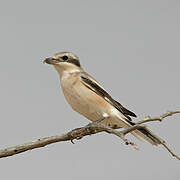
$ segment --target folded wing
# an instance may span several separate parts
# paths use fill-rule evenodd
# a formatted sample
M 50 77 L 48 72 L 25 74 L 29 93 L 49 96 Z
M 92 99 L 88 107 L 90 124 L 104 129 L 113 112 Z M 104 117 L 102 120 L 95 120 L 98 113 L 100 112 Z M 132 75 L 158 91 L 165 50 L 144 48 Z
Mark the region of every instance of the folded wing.
M 111 97 L 99 84 L 99 83 L 90 76 L 85 73 L 81 73 L 80 77 L 81 77 L 82 82 L 86 87 L 90 89 L 96 93 L 109 103 L 112 105 L 126 117 L 130 120 L 132 119 L 128 116 L 136 117 L 136 115 L 135 114 L 124 107 L 118 102 Z

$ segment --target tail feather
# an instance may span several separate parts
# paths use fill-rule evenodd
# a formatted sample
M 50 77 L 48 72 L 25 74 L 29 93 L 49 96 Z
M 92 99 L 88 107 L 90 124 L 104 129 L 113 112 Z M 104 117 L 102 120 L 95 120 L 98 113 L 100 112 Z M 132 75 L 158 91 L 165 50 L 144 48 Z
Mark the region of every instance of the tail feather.
M 143 128 L 139 128 L 139 129 L 135 131 L 135 133 L 146 140 L 153 145 L 157 145 L 156 146 L 159 144 L 160 144 L 160 142 L 152 133 L 148 128 L 144 127 Z
M 115 129 L 122 128 L 128 128 L 133 126 L 137 124 L 131 121 L 121 114 L 118 114 L 118 116 L 111 118 L 107 119 L 99 123 L 106 124 L 107 126 L 107 124 L 111 127 Z M 138 139 L 138 140 L 143 141 L 143 139 L 144 139 L 153 145 L 154 145 L 158 146 L 156 145 L 160 144 L 160 143 L 159 139 L 155 136 L 153 132 L 148 129 L 150 128 L 145 127 L 141 127 L 136 130 L 135 130 L 130 133 Z
M 154 134 L 153 136 L 153 133 L 146 127 L 142 127 L 138 129 L 133 132 L 133 136 L 134 134 L 137 138 L 137 135 L 146 140 L 153 145 L 154 145 L 158 146 L 156 145 L 160 144 L 160 142 Z M 131 125 L 135 125 L 135 123 L 131 122 L 130 123 Z
M 148 130 L 150 129 L 146 127 L 142 127 L 138 128 L 138 129 L 131 132 L 131 134 L 137 138 L 138 140 L 143 141 L 143 139 L 144 139 L 153 145 L 158 146 L 156 145 L 160 144 L 160 142 L 157 138 L 152 131 Z M 123 119 L 125 120 L 123 121 L 121 116 L 121 124 L 122 126 L 120 127 L 128 128 L 135 125 L 137 124 L 127 119 Z

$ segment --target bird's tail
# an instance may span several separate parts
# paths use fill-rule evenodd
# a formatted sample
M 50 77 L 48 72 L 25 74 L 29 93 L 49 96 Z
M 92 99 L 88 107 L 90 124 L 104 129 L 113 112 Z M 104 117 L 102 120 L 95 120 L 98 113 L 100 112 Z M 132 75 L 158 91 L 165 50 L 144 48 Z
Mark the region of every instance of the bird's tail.
M 141 140 L 144 139 L 153 145 L 154 145 L 158 146 L 156 145 L 160 144 L 160 142 L 157 138 L 152 132 L 153 131 L 149 130 L 150 129 L 146 127 L 142 127 L 132 132 L 133 135 L 137 138 Z M 132 122 L 129 122 L 129 124 L 133 126 L 134 125 L 136 124 Z
M 154 134 L 149 128 L 145 127 L 141 126 L 143 127 L 138 128 L 138 129 L 131 132 L 131 134 L 135 136 L 135 137 L 141 141 L 144 139 L 153 145 L 157 145 L 156 146 L 161 143 L 158 137 L 157 138 Z M 121 116 L 123 115 L 118 115 L 120 116 L 117 116 L 111 119 L 107 119 L 107 123 L 105 120 L 102 122 L 100 123 L 104 124 L 108 124 L 109 121 L 109 126 L 113 128 L 113 129 L 124 128 L 129 128 L 137 124 L 133 122 L 125 117 Z
M 156 146 L 161 143 L 160 141 L 149 128 L 145 127 L 141 127 L 136 130 L 135 130 L 130 133 L 135 136 L 135 137 L 141 141 L 144 139 L 153 145 L 157 145 Z M 116 128 L 121 127 L 125 128 L 125 129 L 133 126 L 137 124 L 124 117 L 120 116 L 116 119 L 113 119 L 113 123 L 115 124 L 115 123 L 119 126 Z

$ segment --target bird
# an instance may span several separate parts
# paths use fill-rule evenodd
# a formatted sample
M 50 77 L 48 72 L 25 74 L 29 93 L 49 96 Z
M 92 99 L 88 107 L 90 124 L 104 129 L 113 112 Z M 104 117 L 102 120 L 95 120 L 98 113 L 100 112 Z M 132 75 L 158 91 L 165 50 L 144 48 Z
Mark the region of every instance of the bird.
M 84 71 L 79 60 L 78 56 L 70 52 L 61 52 L 57 53 L 50 57 L 45 59 L 43 62 L 46 64 L 53 65 L 59 75 L 61 85 L 65 98 L 74 111 L 75 111 L 82 115 L 92 122 L 99 123 L 110 127 L 114 129 L 124 128 L 125 129 L 136 125 L 136 123 L 132 121 L 131 117 L 136 117 L 135 113 L 134 113 L 127 109 L 117 101 L 113 99 L 111 95 L 90 75 Z M 153 145 L 157 145 L 161 143 L 158 140 L 149 128 L 145 127 L 141 127 L 136 130 L 131 132 L 137 139 L 142 140 L 144 139 Z

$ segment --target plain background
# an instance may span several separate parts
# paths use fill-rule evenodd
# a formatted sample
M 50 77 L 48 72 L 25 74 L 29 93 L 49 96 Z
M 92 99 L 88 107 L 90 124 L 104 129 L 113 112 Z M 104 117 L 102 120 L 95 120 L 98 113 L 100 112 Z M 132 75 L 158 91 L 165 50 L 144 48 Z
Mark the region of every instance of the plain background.
M 16 1 L 1 1 L 0 8 L 0 21 L 1 25 L 0 32 L 0 111 L 0 149 L 39 138 L 58 134 L 90 123 L 85 118 L 72 111 L 65 100 L 60 87 L 59 78 L 53 67 L 45 65 L 41 62 L 52 54 L 62 51 L 71 51 L 80 57 L 83 68 L 96 78 L 112 96 L 138 115 L 139 120 L 148 115 L 157 116 L 169 110 L 175 110 L 180 108 L 179 94 L 180 90 L 180 49 L 180 0 L 147 0 L 87 1 L 82 0 L 30 1 Z M 116 179 L 161 179 L 165 180 L 174 179 L 179 179 L 180 162 L 172 157 L 169 153 L 160 146 L 156 148 L 147 143 L 136 142 L 140 147 L 140 151 L 136 151 L 130 147 L 125 145 L 117 137 L 102 133 L 89 137 L 85 137 L 74 145 L 69 142 L 58 143 L 0 160 L 0 179 L 75 179 Z M 162 123 L 155 122 L 149 124 L 152 130 L 165 139 L 174 150 L 180 154 L 180 146 L 179 115 L 168 118 Z

